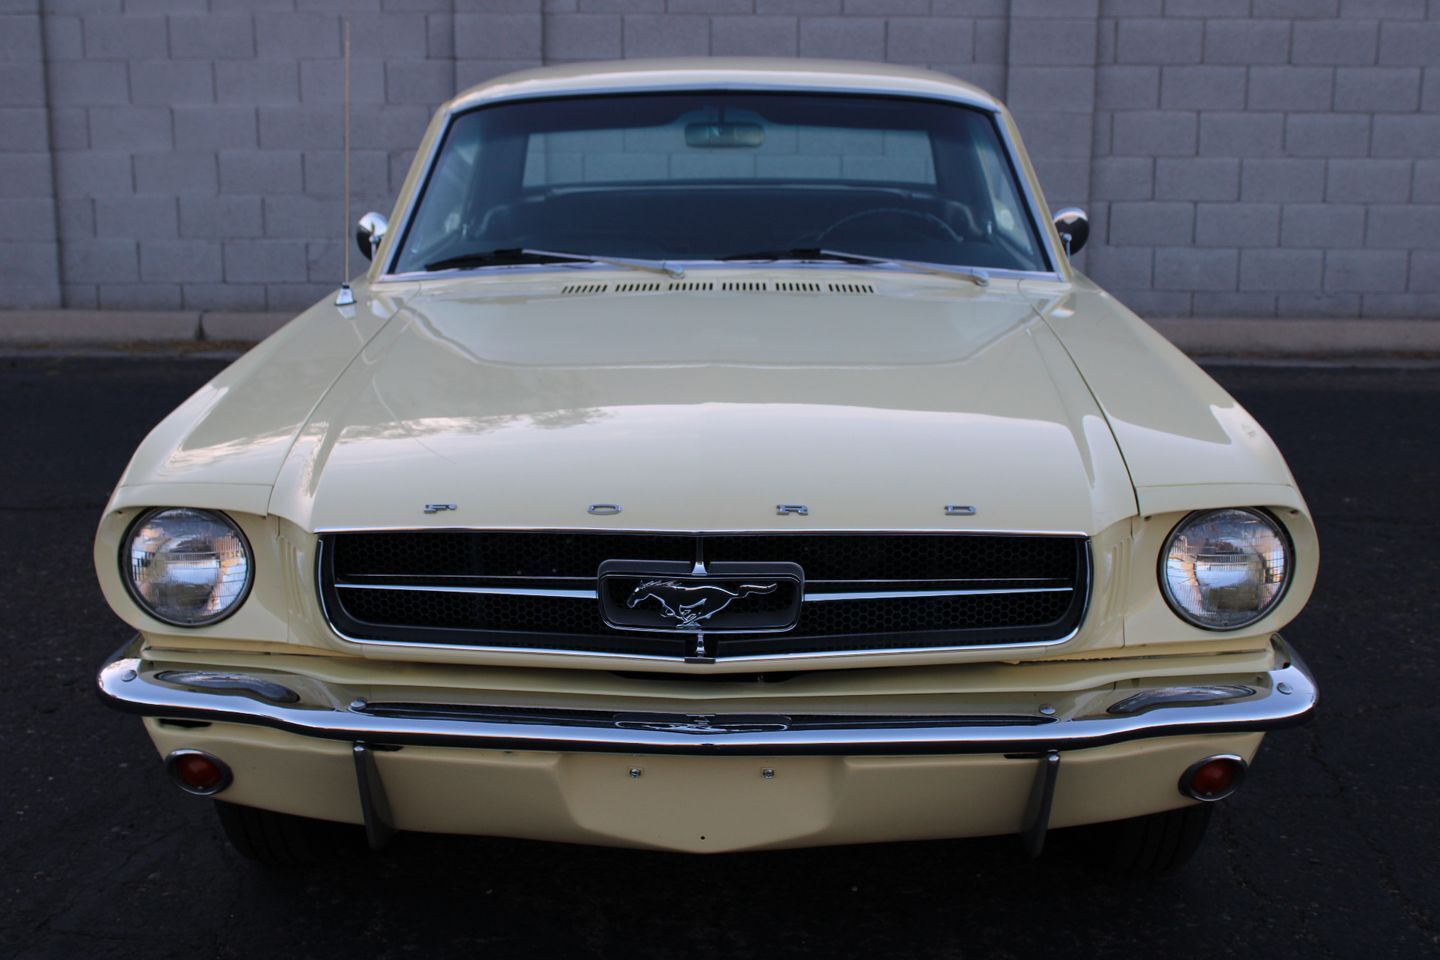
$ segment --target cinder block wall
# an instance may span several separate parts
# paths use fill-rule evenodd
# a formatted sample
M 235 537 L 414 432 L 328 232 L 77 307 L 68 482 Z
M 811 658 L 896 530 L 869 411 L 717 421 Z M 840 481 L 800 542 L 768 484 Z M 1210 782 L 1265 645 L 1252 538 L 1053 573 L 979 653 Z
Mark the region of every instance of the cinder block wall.
M 1440 310 L 1440 235 L 1423 227 L 1440 209 L 1440 102 L 1440 3 L 1403 0 L 1166 0 L 1165 5 L 1147 0 L 1114 0 L 1101 4 L 1090 203 L 1106 240 L 1090 254 L 1089 270 L 1137 309 L 1152 315 L 1435 316 Z
M 505 71 L 550 62 L 670 55 L 819 56 L 927 65 L 978 83 L 1005 98 L 1015 110 L 1052 204 L 1088 207 L 1095 232 L 1081 265 L 1133 306 L 1151 316 L 1433 316 L 1440 307 L 1440 0 L 3 0 L 0 4 L 0 211 L 9 223 L 0 238 L 0 306 L 285 310 L 305 305 L 332 290 L 340 274 L 341 234 L 364 209 L 388 209 L 432 109 L 456 90 Z M 340 18 L 353 22 L 353 209 L 340 210 Z

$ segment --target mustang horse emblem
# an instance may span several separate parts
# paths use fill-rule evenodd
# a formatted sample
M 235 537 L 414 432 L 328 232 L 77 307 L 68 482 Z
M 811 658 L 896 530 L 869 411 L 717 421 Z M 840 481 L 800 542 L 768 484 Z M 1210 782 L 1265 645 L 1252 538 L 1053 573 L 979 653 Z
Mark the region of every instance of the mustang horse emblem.
M 699 629 L 701 623 L 717 614 L 736 600 L 752 595 L 762 595 L 774 592 L 779 584 L 741 584 L 734 590 L 712 585 L 686 586 L 672 580 L 647 580 L 638 585 L 626 601 L 627 607 L 633 609 L 646 600 L 654 599 L 659 603 L 663 617 L 678 620 L 678 627 Z

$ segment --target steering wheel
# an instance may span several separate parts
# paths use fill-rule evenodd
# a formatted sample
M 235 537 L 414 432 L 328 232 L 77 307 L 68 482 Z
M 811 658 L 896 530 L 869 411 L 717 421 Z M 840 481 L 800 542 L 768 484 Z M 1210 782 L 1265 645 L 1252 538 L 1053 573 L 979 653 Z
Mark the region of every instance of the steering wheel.
M 957 244 L 962 244 L 966 241 L 953 227 L 935 214 L 901 207 L 880 207 L 861 210 L 843 217 L 823 229 L 815 238 L 815 244 L 821 247 L 825 246 L 825 241 L 833 232 L 858 220 L 869 217 L 889 215 L 901 215 L 921 220 L 930 226 L 936 227 Z

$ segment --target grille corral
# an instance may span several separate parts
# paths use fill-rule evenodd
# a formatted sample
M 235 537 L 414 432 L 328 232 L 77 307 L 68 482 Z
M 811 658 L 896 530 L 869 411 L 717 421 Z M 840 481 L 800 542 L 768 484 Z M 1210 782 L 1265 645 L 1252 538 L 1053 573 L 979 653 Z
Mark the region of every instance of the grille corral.
M 541 650 L 682 659 L 718 659 L 1058 642 L 1073 633 L 1082 619 L 1089 594 L 1089 546 L 1084 537 L 945 533 L 650 534 L 571 531 L 387 531 L 322 534 L 319 581 L 325 613 L 338 634 L 358 641 Z M 612 627 L 603 619 L 597 593 L 599 565 L 608 560 L 703 563 L 795 563 L 805 571 L 799 624 L 784 633 L 641 632 Z

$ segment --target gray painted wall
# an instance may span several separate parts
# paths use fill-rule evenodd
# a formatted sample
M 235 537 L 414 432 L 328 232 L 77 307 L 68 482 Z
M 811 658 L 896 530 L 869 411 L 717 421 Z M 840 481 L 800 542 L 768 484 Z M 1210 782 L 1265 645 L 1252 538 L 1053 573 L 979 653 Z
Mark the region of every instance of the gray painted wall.
M 1440 308 L 1440 0 L 357 0 L 0 0 L 0 307 L 291 309 L 326 295 L 340 277 L 341 234 L 361 211 L 389 207 L 432 109 L 455 90 L 512 69 L 553 62 L 663 55 L 756 55 L 840 57 L 927 65 L 973 81 L 1005 98 L 1017 115 L 1053 206 L 1087 206 L 1095 229 L 1081 265 L 1136 309 L 1153 316 L 1435 316 Z M 348 219 L 340 208 L 341 13 L 351 16 L 353 40 L 354 201 Z

